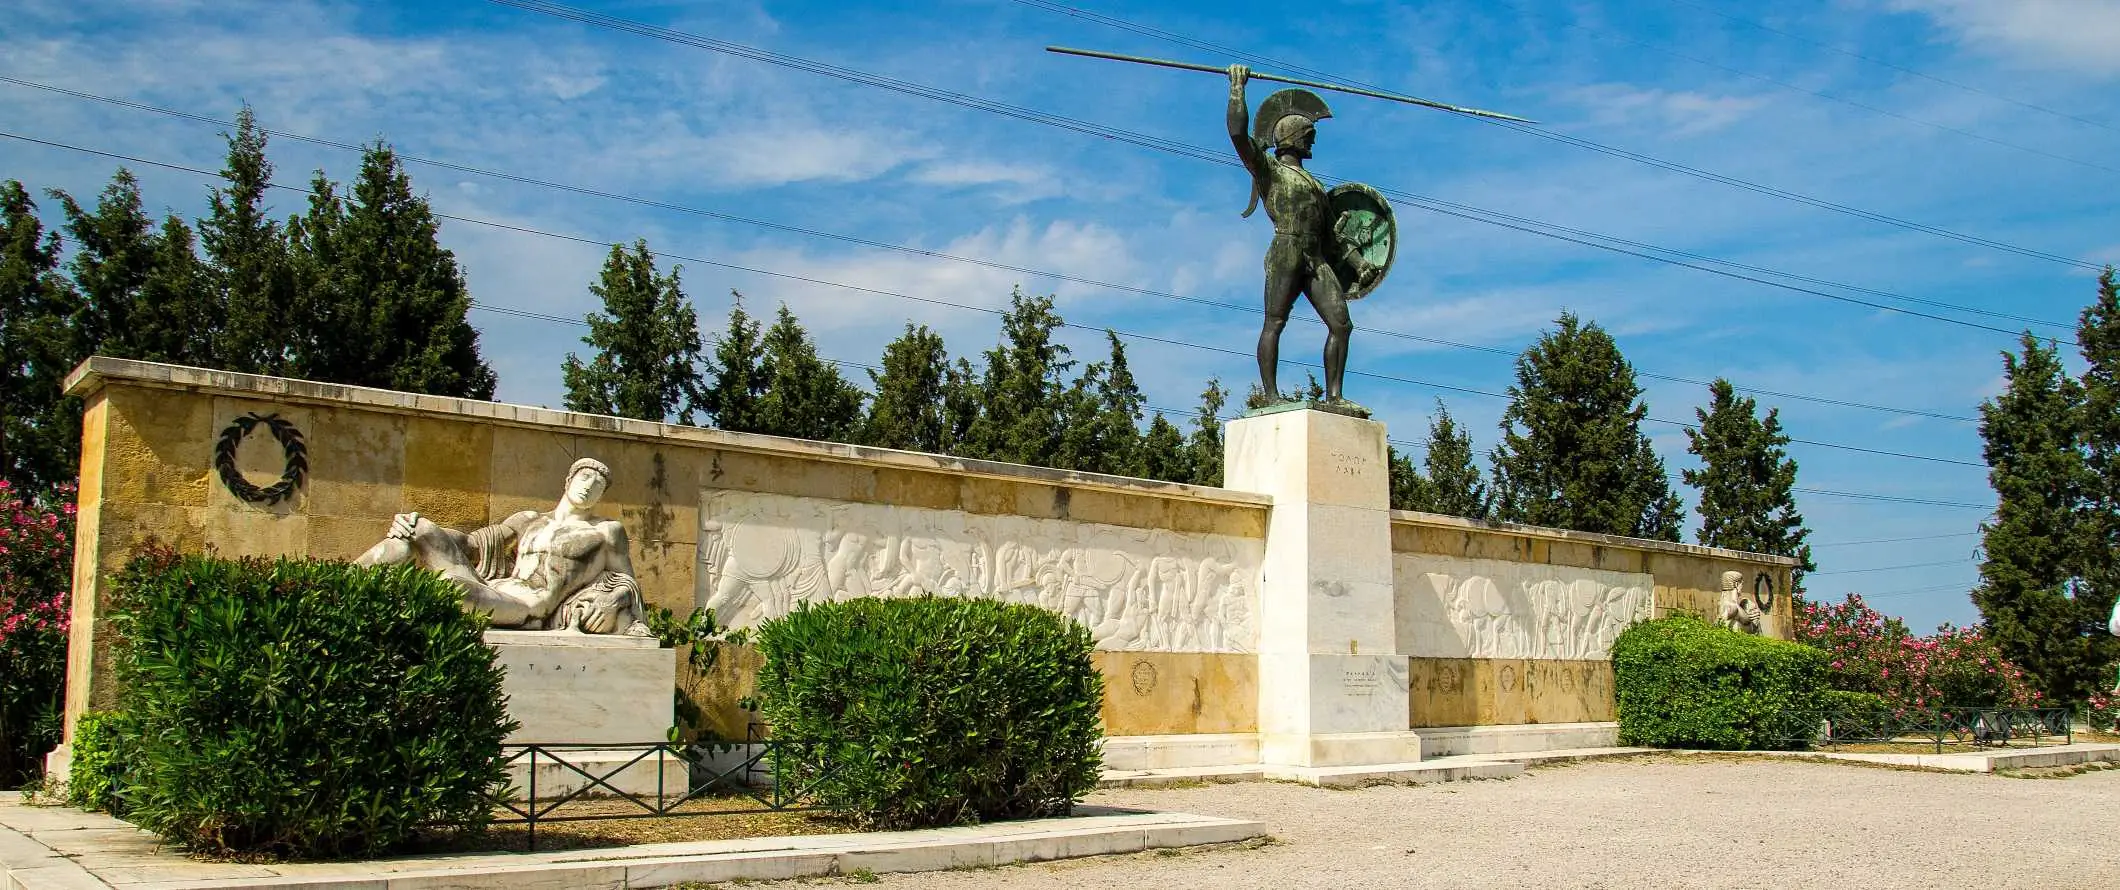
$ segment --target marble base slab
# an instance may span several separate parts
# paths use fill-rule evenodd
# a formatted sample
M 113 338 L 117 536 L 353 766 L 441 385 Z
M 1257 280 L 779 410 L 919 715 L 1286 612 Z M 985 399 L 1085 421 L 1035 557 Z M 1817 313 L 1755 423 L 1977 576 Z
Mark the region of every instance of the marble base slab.
M 582 788 L 586 797 L 610 797 L 625 793 L 652 801 L 659 795 L 672 799 L 683 795 L 689 787 L 690 767 L 682 760 L 667 754 L 643 754 L 640 749 L 572 750 L 554 752 L 551 757 L 541 753 L 533 760 L 527 753 L 510 764 L 508 778 L 517 801 L 531 800 L 532 791 L 540 806 Z
M 522 725 L 506 741 L 510 744 L 628 744 L 662 742 L 673 724 L 676 653 L 650 638 L 530 631 L 488 631 L 486 640 L 507 672 L 502 684 L 510 715 Z
M 1252 765 L 1260 763 L 1261 741 L 1257 733 L 1156 735 L 1106 737 L 1102 743 L 1104 770 L 1130 772 Z
M 1421 759 L 1421 739 L 1418 733 L 1410 731 L 1308 734 L 1261 734 L 1261 760 L 1269 767 L 1331 767 L 1415 762 Z
M 1527 753 L 1558 750 L 1608 748 L 1618 745 L 1619 726 L 1615 721 L 1553 724 L 1468 726 L 1425 728 L 1413 731 L 1421 740 L 1421 758 L 1426 759 L 1454 756 Z

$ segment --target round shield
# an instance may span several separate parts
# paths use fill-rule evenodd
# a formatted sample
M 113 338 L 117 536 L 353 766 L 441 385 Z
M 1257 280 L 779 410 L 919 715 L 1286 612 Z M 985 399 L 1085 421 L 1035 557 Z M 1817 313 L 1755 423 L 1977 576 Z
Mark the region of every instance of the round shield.
M 1398 240 L 1394 215 L 1390 203 L 1371 187 L 1358 183 L 1344 183 L 1333 188 L 1327 195 L 1328 206 L 1332 215 L 1331 244 L 1327 252 L 1328 261 L 1342 284 L 1346 300 L 1358 300 L 1372 292 L 1380 285 L 1395 259 Z M 1373 277 L 1363 282 L 1358 268 L 1349 262 L 1346 247 L 1351 247 L 1374 271 Z

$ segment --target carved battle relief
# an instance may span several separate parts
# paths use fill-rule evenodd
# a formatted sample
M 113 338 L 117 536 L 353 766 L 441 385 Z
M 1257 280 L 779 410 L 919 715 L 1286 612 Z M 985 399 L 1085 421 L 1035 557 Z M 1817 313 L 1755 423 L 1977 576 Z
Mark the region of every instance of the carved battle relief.
M 1240 537 L 1015 516 L 977 515 L 951 511 L 711 489 L 702 494 L 697 600 L 727 626 L 747 627 L 791 611 L 797 603 L 915 595 L 979 596 L 1041 606 L 1068 616 L 1090 628 L 1100 649 L 1123 651 L 1250 652 L 1256 649 L 1256 583 L 1264 542 Z
M 1421 657 L 1596 660 L 1607 658 L 1613 641 L 1628 624 L 1650 617 L 1654 580 L 1647 574 L 1489 560 L 1402 553 L 1393 555 L 1400 644 L 1405 654 Z

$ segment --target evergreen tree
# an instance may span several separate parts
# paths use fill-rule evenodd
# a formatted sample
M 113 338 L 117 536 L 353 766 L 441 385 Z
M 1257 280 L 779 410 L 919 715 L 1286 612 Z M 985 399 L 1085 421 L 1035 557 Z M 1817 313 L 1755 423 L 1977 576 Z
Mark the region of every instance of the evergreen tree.
M 79 407 L 60 393 L 65 375 L 71 371 L 75 349 L 69 325 L 77 310 L 77 299 L 57 272 L 61 248 L 58 233 L 45 231 L 33 199 L 17 180 L 0 181 L 0 478 L 30 493 L 76 477 L 80 436 Z
M 907 324 L 904 333 L 885 347 L 881 361 L 881 371 L 869 371 L 874 395 L 859 438 L 864 445 L 944 454 L 948 444 L 948 387 L 951 367 L 941 336 L 923 325 Z
M 1388 492 L 1389 505 L 1392 509 L 1405 510 L 1428 511 L 1433 498 L 1432 486 L 1406 454 L 1387 444 Z
M 861 418 L 863 392 L 842 377 L 836 366 L 818 357 L 813 341 L 792 312 L 783 303 L 774 324 L 764 333 L 762 370 L 767 384 L 758 404 L 762 432 L 773 435 L 831 441 L 851 441 Z
M 1200 485 L 1219 487 L 1223 484 L 1223 462 L 1224 458 L 1223 429 L 1220 413 L 1226 405 L 1228 394 L 1216 377 L 1211 379 L 1201 395 L 1201 402 L 1193 421 L 1194 427 L 1186 444 L 1187 456 L 1191 474 L 1188 481 Z
M 1703 521 L 1697 535 L 1698 543 L 1708 546 L 1797 558 L 1802 562 L 1792 574 L 1792 587 L 1800 594 L 1803 573 L 1815 570 L 1805 538 L 1810 534 L 1792 496 L 1798 465 L 1785 453 L 1789 438 L 1783 431 L 1775 408 L 1760 419 L 1753 399 L 1738 397 L 1728 380 L 1719 378 L 1710 383 L 1711 402 L 1707 410 L 1695 408 L 1699 428 L 1688 427 L 1689 451 L 1700 459 L 1702 468 L 1682 470 L 1683 482 L 1699 491 L 1698 511 Z
M 1682 504 L 1672 492 L 1661 460 L 1638 426 L 1647 413 L 1632 369 L 1611 337 L 1595 323 L 1583 324 L 1571 313 L 1562 313 L 1557 330 L 1546 333 L 1517 359 L 1517 377 L 1501 424 L 1502 440 L 1493 455 L 1497 515 L 1505 520 L 1592 532 L 1677 541 L 1682 520 Z
M 2080 315 L 2077 341 L 2087 367 L 2082 379 L 2082 399 L 2078 427 L 2086 455 L 2087 477 L 2084 520 L 2079 524 L 2078 565 L 2083 582 L 2076 592 L 2078 612 L 2093 629 L 2090 660 L 2095 676 L 2085 681 L 2103 686 L 2114 682 L 2114 662 L 2120 659 L 2120 640 L 2095 630 L 2102 628 L 2120 594 L 2120 279 L 2109 265 L 2099 277 L 2096 299 Z
M 1154 413 L 1147 433 L 1142 438 L 1136 454 L 1136 471 L 1130 474 L 1138 477 L 1173 482 L 1186 482 L 1193 478 L 1193 469 L 1184 437 L 1180 430 L 1159 411 Z
M 1988 633 L 2006 657 L 2027 671 L 2038 690 L 2054 702 L 2076 702 L 2096 689 L 2099 646 L 2085 632 L 2085 623 L 2105 616 L 2085 614 L 2083 603 L 2071 597 L 2081 543 L 2079 517 L 2087 476 L 2076 423 L 2084 398 L 2080 386 L 2064 372 L 2056 347 L 2041 344 L 2028 333 L 2021 339 L 2022 354 L 2004 354 L 2005 392 L 1982 405 L 1980 427 L 1990 482 L 1999 499 L 1993 521 L 1982 526 L 1984 559 L 1973 598 Z
M 983 389 L 983 375 L 965 359 L 959 358 L 949 366 L 943 389 L 942 410 L 943 427 L 940 453 L 963 457 L 978 457 L 978 450 L 971 438 L 980 418 L 982 407 L 988 399 Z
M 251 373 L 284 374 L 290 370 L 297 334 L 288 242 L 280 225 L 269 217 L 263 198 L 271 186 L 273 166 L 265 156 L 267 140 L 247 105 L 238 114 L 236 134 L 223 134 L 229 148 L 222 176 L 226 183 L 211 191 L 209 216 L 199 221 L 198 231 L 205 254 L 214 317 L 221 319 L 212 364 L 219 369 Z M 367 332 L 350 330 L 332 334 L 350 340 Z
M 1415 506 L 1402 508 L 1482 520 L 1489 518 L 1491 502 L 1488 488 L 1481 471 L 1473 459 L 1473 448 L 1469 434 L 1458 424 L 1439 400 L 1428 433 L 1424 475 Z
M 1127 364 L 1123 343 L 1112 331 L 1106 331 L 1111 356 L 1107 361 L 1092 363 L 1068 390 L 1063 402 L 1060 427 L 1061 443 L 1051 465 L 1060 468 L 1141 477 L 1146 471 L 1140 457 L 1140 419 L 1145 400 Z
M 581 340 L 598 351 L 588 364 L 569 353 L 563 365 L 566 409 L 654 421 L 676 420 L 689 426 L 702 393 L 701 343 L 696 314 L 680 285 L 681 267 L 660 275 L 644 240 L 637 240 L 630 252 L 615 244 L 610 251 L 598 281 L 588 289 L 603 302 L 604 313 L 592 313 L 585 317 L 590 330 Z
M 713 425 L 724 430 L 739 432 L 762 432 L 765 428 L 760 406 L 767 385 L 760 325 L 744 310 L 742 294 L 731 290 L 732 301 L 728 324 L 716 347 L 709 371 L 709 380 L 702 404 L 713 415 Z
M 223 328 L 223 321 L 215 315 L 217 305 L 204 264 L 200 263 L 193 231 L 179 216 L 167 215 L 155 240 L 155 253 L 148 277 L 141 286 L 139 303 L 132 308 L 134 329 L 123 337 L 136 358 L 199 367 L 216 366 L 215 332 Z
M 1068 348 L 1054 340 L 1053 334 L 1062 324 L 1050 295 L 1033 297 L 1018 289 L 1012 294 L 1011 307 L 1003 316 L 1003 340 L 986 353 L 979 410 L 967 432 L 965 446 L 967 456 L 1039 466 L 1052 466 L 1059 451 L 1060 422 L 1066 407 L 1065 373 L 1073 367 Z
M 60 203 L 74 248 L 68 268 L 80 299 L 72 327 L 84 351 L 128 358 L 143 358 L 127 339 L 129 335 L 143 332 L 135 309 L 144 309 L 144 290 L 159 252 L 154 221 L 143 211 L 137 181 L 129 171 L 121 167 L 101 194 L 92 213 L 64 191 L 52 190 L 48 193 Z
M 282 262 L 285 277 L 302 282 L 299 346 L 287 359 L 294 373 L 310 379 L 453 397 L 491 399 L 496 376 L 479 355 L 478 333 L 467 318 L 472 298 L 452 252 L 438 244 L 439 224 L 425 198 L 417 195 L 393 150 L 378 142 L 364 151 L 360 176 L 343 200 L 325 198 L 334 189 L 319 176 L 313 187 L 310 210 L 292 231 L 296 260 Z

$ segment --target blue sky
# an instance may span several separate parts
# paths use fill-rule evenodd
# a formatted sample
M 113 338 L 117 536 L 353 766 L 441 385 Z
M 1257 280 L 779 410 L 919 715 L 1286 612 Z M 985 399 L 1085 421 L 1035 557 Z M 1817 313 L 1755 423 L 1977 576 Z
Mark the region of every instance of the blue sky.
M 1244 306 L 1256 304 L 1266 221 L 1239 219 L 1247 188 L 1241 172 L 1188 158 L 488 3 L 20 0 L 0 25 L 0 74 L 225 119 L 247 100 L 268 128 L 345 142 L 385 137 L 406 154 L 729 214 Z M 1537 118 L 1546 130 L 1857 208 L 2087 262 L 2120 262 L 2120 216 L 2109 196 L 2120 177 L 2120 6 L 2100 0 L 1834 0 L 1740 4 L 1724 0 L 1445 0 L 1425 4 L 1261 3 L 1085 5 L 1098 13 L 1403 92 Z M 1997 389 L 2008 336 L 1739 281 L 1400 205 L 1406 244 L 1384 289 L 1355 306 L 1356 324 L 1514 352 L 1568 308 L 1607 327 L 1640 371 L 1968 418 Z M 2091 271 L 1817 209 L 1437 112 L 1350 97 L 1329 97 L 1338 116 L 1322 124 L 1314 167 L 1323 173 L 1625 239 L 1874 290 L 2067 323 L 2093 294 Z M 1040 47 L 1061 44 L 1219 64 L 1233 59 L 1009 0 L 912 3 L 580 2 L 596 11 L 1222 151 L 1223 81 L 1213 76 L 1050 56 Z M 1241 388 L 1255 375 L 1249 358 L 1182 344 L 1249 349 L 1257 315 L 830 240 L 415 164 L 412 176 L 442 213 L 608 242 L 646 238 L 658 251 L 898 293 L 995 308 L 1015 285 L 1056 294 L 1069 321 L 1163 338 L 1128 344 L 1151 404 L 1188 410 L 1212 374 Z M 1983 510 L 1809 495 L 1800 501 L 1820 544 L 1919 537 L 1925 540 L 1819 548 L 1816 593 L 1862 592 L 1919 628 L 1977 618 L 1967 598 Z M 790 304 L 833 358 L 869 362 L 908 320 L 940 329 L 955 354 L 972 354 L 995 341 L 992 315 L 688 262 L 684 282 L 711 329 L 738 288 L 756 311 Z M 590 310 L 600 247 L 455 221 L 443 228 L 480 302 L 576 318 Z M 223 153 L 217 127 L 0 83 L 0 130 L 160 161 L 215 169 Z M 1765 396 L 1797 438 L 1979 462 L 1973 423 Z M 1981 468 L 1796 445 L 1803 487 L 1968 504 L 1992 503 Z M 580 328 L 481 310 L 473 315 L 507 401 L 558 404 L 560 359 L 580 347 Z M 1509 356 L 1358 333 L 1352 370 L 1494 393 L 1510 384 Z M 1489 448 L 1501 400 L 1352 375 L 1348 394 L 1378 411 L 1396 439 L 1419 440 L 1438 396 Z M 0 176 L 92 196 L 116 166 L 111 160 L 0 139 Z M 284 183 L 302 186 L 316 167 L 344 181 L 357 158 L 339 150 L 282 138 L 270 150 Z M 209 182 L 183 172 L 137 168 L 151 208 L 201 214 Z M 1645 378 L 1652 416 L 1690 420 L 1704 388 Z M 1283 341 L 1287 356 L 1313 362 L 1323 329 L 1299 321 Z M 1672 471 L 1691 465 L 1677 426 L 1649 426 Z M 1101 356 L 1101 334 L 1072 330 L 1078 357 Z M 2014 330 L 2022 322 L 1912 307 Z M 274 209 L 293 214 L 300 196 L 282 192 Z

